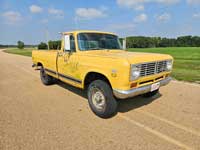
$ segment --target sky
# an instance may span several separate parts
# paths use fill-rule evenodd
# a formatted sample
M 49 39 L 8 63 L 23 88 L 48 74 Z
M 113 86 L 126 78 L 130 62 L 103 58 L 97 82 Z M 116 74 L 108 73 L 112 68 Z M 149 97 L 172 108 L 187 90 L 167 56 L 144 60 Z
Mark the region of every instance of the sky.
M 121 37 L 132 36 L 150 36 L 173 37 L 188 35 L 200 36 L 200 0 L 56 0 L 0 0 L 0 44 L 16 44 L 18 40 L 22 40 L 27 44 L 36 44 L 50 40 L 57 40 L 61 38 L 59 32 L 62 32 L 76 30 L 96 30 L 113 32 L 117 34 Z

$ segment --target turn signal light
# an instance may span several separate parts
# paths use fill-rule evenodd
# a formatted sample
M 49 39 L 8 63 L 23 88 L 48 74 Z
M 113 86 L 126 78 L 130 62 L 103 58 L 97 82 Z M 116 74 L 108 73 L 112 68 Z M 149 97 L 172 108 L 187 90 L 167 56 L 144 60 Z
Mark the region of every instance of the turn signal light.
M 137 82 L 135 83 L 131 83 L 130 88 L 133 88 L 137 86 Z

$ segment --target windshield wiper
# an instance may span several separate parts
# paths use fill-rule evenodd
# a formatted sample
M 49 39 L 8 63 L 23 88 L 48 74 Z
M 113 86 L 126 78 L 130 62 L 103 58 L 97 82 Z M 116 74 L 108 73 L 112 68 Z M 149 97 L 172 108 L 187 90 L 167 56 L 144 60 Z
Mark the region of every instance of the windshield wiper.
M 97 47 L 99 48 L 92 48 L 87 50 L 108 50 L 105 48 L 101 48 Z
M 92 49 L 88 49 L 91 50 L 100 50 L 100 48 L 90 48 Z
M 97 47 L 99 48 L 95 47 L 97 48 L 92 48 L 87 50 L 109 50 L 107 51 L 114 49 L 118 49 L 116 48 L 111 48 L 113 49 L 107 48 L 103 48 Z

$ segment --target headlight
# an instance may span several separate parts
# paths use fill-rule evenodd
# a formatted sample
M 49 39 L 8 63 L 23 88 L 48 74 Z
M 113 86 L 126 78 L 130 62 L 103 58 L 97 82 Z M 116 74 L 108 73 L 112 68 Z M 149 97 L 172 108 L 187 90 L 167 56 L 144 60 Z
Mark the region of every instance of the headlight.
M 131 81 L 134 80 L 135 80 L 140 77 L 140 73 L 141 65 L 131 65 L 130 79 Z
M 172 69 L 173 65 L 172 60 L 168 60 L 170 61 L 167 61 L 166 67 L 167 71 L 173 70 Z

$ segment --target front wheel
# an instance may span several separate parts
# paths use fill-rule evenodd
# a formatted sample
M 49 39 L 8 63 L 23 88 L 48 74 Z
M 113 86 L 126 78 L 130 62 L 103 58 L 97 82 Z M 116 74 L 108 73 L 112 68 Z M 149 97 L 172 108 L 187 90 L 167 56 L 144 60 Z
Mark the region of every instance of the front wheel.
M 98 116 L 102 118 L 109 118 L 113 116 L 117 113 L 117 108 L 118 104 L 113 95 L 111 87 L 105 82 L 101 80 L 95 80 L 89 85 L 88 90 L 88 97 L 89 105 L 92 111 Z

